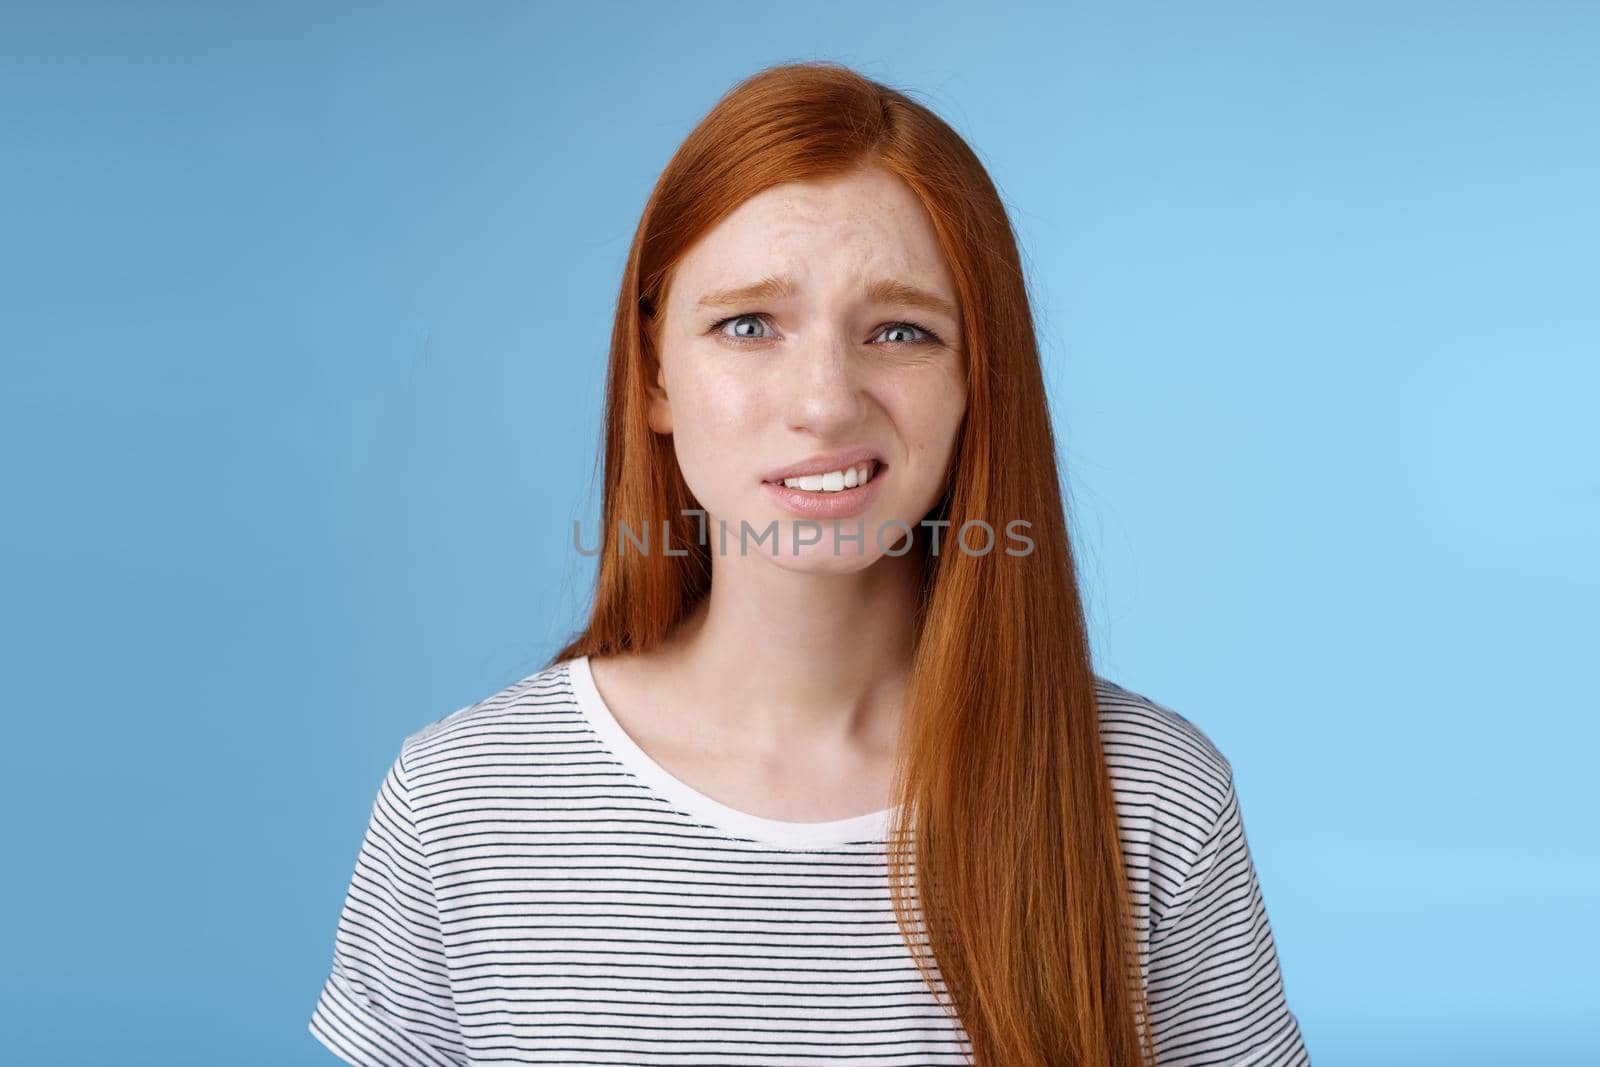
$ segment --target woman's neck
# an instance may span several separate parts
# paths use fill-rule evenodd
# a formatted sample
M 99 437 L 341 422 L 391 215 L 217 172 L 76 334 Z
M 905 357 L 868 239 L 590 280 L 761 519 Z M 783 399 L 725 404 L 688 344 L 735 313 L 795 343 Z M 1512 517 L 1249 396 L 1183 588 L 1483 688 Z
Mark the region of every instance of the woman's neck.
M 911 555 L 881 558 L 861 571 L 831 575 L 786 570 L 767 559 L 731 557 L 716 558 L 711 592 L 670 635 L 659 654 L 681 691 L 692 693 L 696 715 L 720 736 L 736 739 L 752 753 L 771 755 L 834 746 L 892 751 L 913 654 L 913 623 L 920 578 L 917 559 Z

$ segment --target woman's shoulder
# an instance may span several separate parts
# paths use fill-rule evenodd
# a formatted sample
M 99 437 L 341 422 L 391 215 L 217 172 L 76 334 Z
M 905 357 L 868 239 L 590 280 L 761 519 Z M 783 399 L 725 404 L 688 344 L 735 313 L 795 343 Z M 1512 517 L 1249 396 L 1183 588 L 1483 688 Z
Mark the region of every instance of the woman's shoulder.
M 494 737 L 503 741 L 572 729 L 576 714 L 566 662 L 550 665 L 522 677 L 491 694 L 429 722 L 403 738 L 402 759 L 406 764 L 438 764 L 453 754 L 485 751 L 484 742 Z
M 1108 766 L 1120 804 L 1137 809 L 1154 809 L 1202 826 L 1213 825 L 1225 806 L 1232 787 L 1232 765 L 1203 729 L 1175 709 L 1096 674 L 1095 681 L 1102 740 Z
M 1148 914 L 1167 914 L 1195 866 L 1230 814 L 1234 775 L 1229 761 L 1199 726 L 1169 706 L 1096 675 L 1096 691 L 1104 749 L 1119 819 L 1119 833 L 1137 905 Z

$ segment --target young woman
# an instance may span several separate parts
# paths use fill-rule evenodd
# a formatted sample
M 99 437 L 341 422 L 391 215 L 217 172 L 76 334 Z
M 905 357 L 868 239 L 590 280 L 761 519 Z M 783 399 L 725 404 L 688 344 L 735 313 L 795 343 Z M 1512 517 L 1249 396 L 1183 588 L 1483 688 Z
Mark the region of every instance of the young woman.
M 609 372 L 599 573 L 589 624 L 540 671 L 407 737 L 377 796 L 310 1031 L 354 1064 L 1038 1065 L 1298 1065 L 1310 1062 L 1282 981 L 1227 759 L 1182 716 L 1093 673 L 1060 494 L 1052 433 L 1022 270 L 1004 206 L 970 146 L 920 103 L 831 63 L 773 67 L 742 82 L 690 134 L 655 185 L 630 251 L 616 314 Z

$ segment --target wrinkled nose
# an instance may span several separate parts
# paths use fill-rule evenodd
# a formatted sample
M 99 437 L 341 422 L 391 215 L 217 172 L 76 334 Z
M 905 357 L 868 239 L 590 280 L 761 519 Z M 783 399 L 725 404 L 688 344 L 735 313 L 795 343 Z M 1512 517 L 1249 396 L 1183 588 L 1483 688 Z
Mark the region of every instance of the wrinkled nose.
M 862 367 L 858 357 L 842 341 L 810 346 L 789 364 L 780 380 L 783 408 L 788 428 L 793 432 L 809 434 L 821 440 L 832 440 L 847 436 L 861 421 L 867 407 Z

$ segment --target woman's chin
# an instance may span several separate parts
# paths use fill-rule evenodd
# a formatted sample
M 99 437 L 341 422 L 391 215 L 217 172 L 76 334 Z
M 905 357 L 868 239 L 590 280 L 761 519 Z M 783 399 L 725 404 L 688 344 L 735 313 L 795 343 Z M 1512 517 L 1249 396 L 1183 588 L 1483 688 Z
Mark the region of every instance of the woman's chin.
M 816 575 L 840 575 L 860 572 L 870 566 L 882 555 L 869 545 L 858 554 L 851 546 L 847 546 L 837 555 L 825 544 L 811 545 L 802 545 L 796 552 L 783 552 L 770 559 L 772 563 L 792 573 L 804 573 Z

